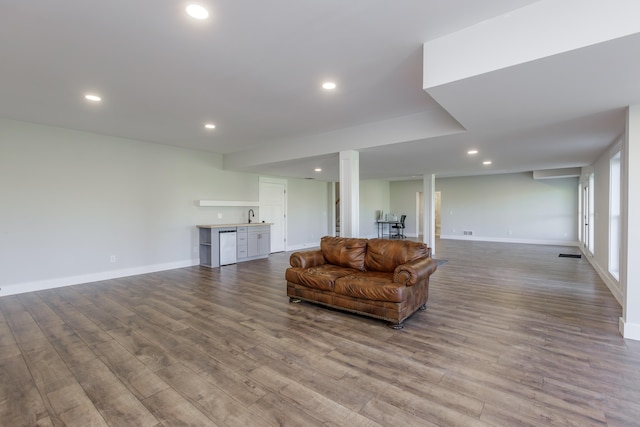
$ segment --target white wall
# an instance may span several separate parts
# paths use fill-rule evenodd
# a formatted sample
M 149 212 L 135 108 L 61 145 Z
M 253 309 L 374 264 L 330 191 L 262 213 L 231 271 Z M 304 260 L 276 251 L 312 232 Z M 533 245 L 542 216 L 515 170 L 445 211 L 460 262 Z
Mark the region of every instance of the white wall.
M 617 300 L 622 304 L 623 298 L 623 291 L 618 280 L 610 274 L 608 270 L 609 254 L 609 229 L 610 177 L 610 159 L 614 154 L 622 149 L 622 139 L 620 137 L 592 164 L 594 176 L 594 202 L 595 214 L 593 228 L 594 226 L 594 251 L 593 258 L 589 257 L 589 260 Z M 588 257 L 588 251 L 584 252 Z
M 553 244 L 564 245 L 577 245 L 577 178 L 534 180 L 531 173 L 436 179 L 436 191 L 441 191 L 441 238 Z M 468 236 L 464 235 L 463 231 L 472 231 L 474 235 Z
M 638 219 L 640 215 L 640 197 L 636 186 L 640 180 L 640 105 L 631 105 L 626 109 L 627 117 L 625 131 L 622 141 L 623 148 L 621 153 L 622 165 L 622 207 L 621 211 L 622 227 L 620 275 L 620 281 L 624 294 L 622 305 L 623 313 L 619 323 L 619 330 L 625 338 L 640 340 L 640 265 L 638 261 L 640 257 L 640 247 L 636 244 L 640 239 L 640 223 Z
M 391 182 L 391 202 L 390 211 L 396 214 L 399 220 L 402 214 L 406 214 L 405 227 L 404 234 L 408 236 L 418 237 L 418 231 L 416 228 L 416 193 L 423 191 L 423 180 L 412 180 L 410 181 L 397 181 Z
M 198 233 L 195 225 L 245 222 L 248 208 L 198 207 L 195 200 L 259 200 L 258 175 L 224 171 L 220 155 L 1 119 L 0 128 L 0 296 L 16 292 L 85 282 L 197 264 Z M 575 179 L 533 181 L 530 173 L 477 177 L 436 179 L 436 190 L 442 192 L 442 237 L 463 238 L 462 230 L 473 229 L 475 238 L 494 240 L 572 242 L 576 240 L 577 193 Z M 330 184 L 312 180 L 288 179 L 288 250 L 318 245 L 320 236 L 329 234 Z M 361 236 L 376 236 L 375 210 L 408 214 L 406 235 L 415 235 L 415 193 L 422 190 L 422 180 L 396 182 L 368 180 L 360 182 Z M 112 255 L 116 255 L 116 263 L 109 262 Z M 608 226 L 597 221 L 596 227 Z M 608 173 L 597 173 L 608 179 Z
M 534 180 L 531 173 L 513 174 L 436 179 L 436 191 L 441 191 L 441 238 L 517 242 L 565 244 L 572 245 L 577 244 L 577 179 L 568 178 L 562 179 Z M 415 212 L 416 208 L 416 193 L 423 191 L 423 180 L 391 181 L 390 210 L 398 215 L 407 214 L 405 234 L 411 236 L 417 236 Z M 472 231 L 474 235 L 468 236 L 463 235 L 463 231 Z
M 288 204 L 287 221 L 288 233 L 287 250 L 296 250 L 309 247 L 319 246 L 320 238 L 329 234 L 329 191 L 330 187 L 326 182 L 311 180 L 287 178 Z
M 389 212 L 390 190 L 390 184 L 388 181 L 374 180 L 361 180 L 360 183 L 360 236 L 366 238 L 371 238 L 378 237 L 376 218 L 376 213 L 381 210 L 387 213 Z
M 195 225 L 246 222 L 248 207 L 199 207 L 195 202 L 200 199 L 258 201 L 259 197 L 259 176 L 251 174 L 223 171 L 220 155 L 2 119 L 0 127 L 0 296 L 9 294 L 186 266 L 198 263 L 198 233 Z M 326 183 L 290 180 L 288 235 L 301 242 L 308 242 L 326 233 Z M 116 257 L 116 263 L 109 262 L 112 255 Z

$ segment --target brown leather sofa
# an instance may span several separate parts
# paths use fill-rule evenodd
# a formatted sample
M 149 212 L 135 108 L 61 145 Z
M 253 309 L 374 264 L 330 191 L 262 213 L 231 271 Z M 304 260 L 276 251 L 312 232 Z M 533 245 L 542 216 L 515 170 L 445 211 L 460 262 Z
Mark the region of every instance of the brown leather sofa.
M 404 321 L 416 311 L 425 309 L 428 297 L 429 277 L 437 268 L 436 263 L 431 257 L 431 251 L 425 243 L 382 239 L 344 238 L 326 236 L 321 239 L 320 249 L 292 253 L 290 257 L 291 267 L 286 270 L 287 294 L 292 302 L 308 301 L 389 321 L 389 326 L 395 329 L 402 329 Z

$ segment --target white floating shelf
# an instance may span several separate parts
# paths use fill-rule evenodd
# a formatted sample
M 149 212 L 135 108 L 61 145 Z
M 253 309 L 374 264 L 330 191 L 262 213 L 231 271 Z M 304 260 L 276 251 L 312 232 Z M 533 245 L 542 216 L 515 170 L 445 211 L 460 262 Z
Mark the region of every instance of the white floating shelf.
M 259 206 L 259 201 L 226 201 L 204 200 L 199 200 L 198 202 L 199 206 L 220 207 L 255 207 Z

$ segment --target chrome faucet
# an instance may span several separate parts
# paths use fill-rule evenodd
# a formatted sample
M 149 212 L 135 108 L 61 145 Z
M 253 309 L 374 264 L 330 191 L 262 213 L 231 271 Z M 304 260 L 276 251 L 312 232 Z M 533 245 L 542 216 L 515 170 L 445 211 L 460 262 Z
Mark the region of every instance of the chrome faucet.
M 248 216 L 248 223 L 249 223 L 253 222 L 251 220 L 252 217 L 256 217 L 255 216 L 253 209 L 249 209 Z

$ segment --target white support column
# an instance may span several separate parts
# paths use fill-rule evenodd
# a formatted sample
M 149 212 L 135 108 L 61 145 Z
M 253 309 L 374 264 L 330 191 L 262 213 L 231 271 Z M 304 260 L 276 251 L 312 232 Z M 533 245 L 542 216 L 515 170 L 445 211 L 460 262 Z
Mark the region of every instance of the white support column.
M 359 152 L 351 150 L 349 151 L 340 152 L 339 156 L 340 166 L 340 235 L 346 237 L 359 237 L 360 232 L 359 221 Z
M 640 182 L 640 105 L 628 106 L 626 135 L 623 143 L 622 158 L 623 163 L 621 192 L 622 198 L 621 220 L 622 224 L 620 264 L 620 281 L 622 286 L 624 302 L 623 307 L 623 314 L 620 320 L 620 331 L 623 337 L 640 341 L 640 261 L 640 244 L 640 221 L 636 220 L 640 217 L 640 192 L 637 191 L 637 187 Z
M 425 174 L 423 177 L 423 191 L 424 207 L 423 230 L 423 242 L 428 244 L 432 251 L 432 257 L 435 257 L 435 179 L 435 175 L 431 174 Z

